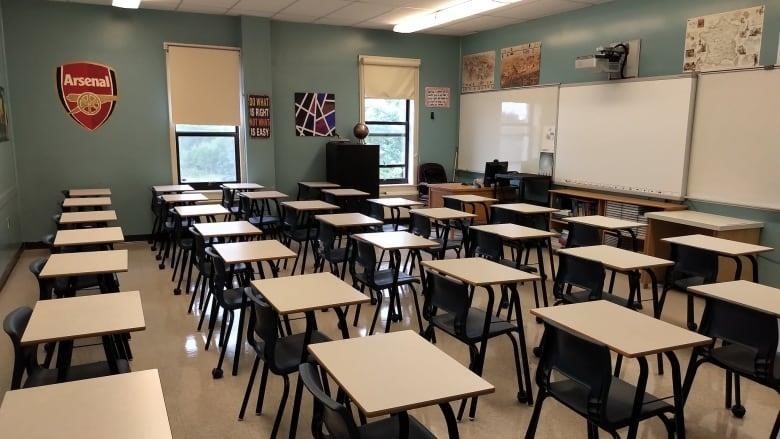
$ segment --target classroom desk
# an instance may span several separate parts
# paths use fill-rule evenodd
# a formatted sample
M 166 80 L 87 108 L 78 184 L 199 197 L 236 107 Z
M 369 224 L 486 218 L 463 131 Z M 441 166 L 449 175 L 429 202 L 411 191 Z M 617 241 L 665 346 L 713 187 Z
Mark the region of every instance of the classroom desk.
M 60 342 L 57 357 L 58 381 L 65 381 L 71 360 L 74 339 L 102 336 L 104 349 L 109 366 L 114 373 L 118 373 L 117 357 L 122 358 L 122 354 L 115 351 L 120 342 L 115 343 L 110 336 L 144 330 L 145 324 L 139 291 L 123 292 L 39 301 L 37 302 L 21 340 L 21 345 L 35 345 L 50 342 Z
M 111 206 L 111 197 L 85 197 L 81 198 L 65 198 L 62 204 L 63 209 L 80 208 L 84 208 L 89 207 L 96 208 L 99 210 L 104 207 Z
M 0 431 L 9 438 L 44 439 L 56 438 L 61 439 L 131 439 L 146 438 L 163 439 L 172 438 L 163 394 L 157 369 L 148 370 L 6 392 L 0 410 Z
M 480 195 L 470 194 L 459 194 L 455 195 L 443 195 L 442 198 L 450 199 L 458 201 L 465 207 L 470 207 L 472 213 L 476 214 L 478 218 L 482 218 L 477 212 L 476 205 L 481 205 L 484 213 L 484 220 L 486 223 L 490 223 L 490 205 L 498 201 L 497 199 Z
M 367 199 L 367 202 L 376 204 L 388 208 L 390 212 L 391 222 L 394 226 L 394 230 L 397 231 L 399 226 L 401 214 L 400 209 L 402 207 L 408 209 L 425 205 L 422 202 L 398 197 L 388 197 L 384 198 Z
M 742 279 L 742 262 L 740 257 L 744 255 L 751 263 L 752 267 L 752 278 L 753 282 L 758 282 L 758 266 L 756 256 L 759 253 L 768 252 L 773 250 L 773 248 L 705 235 L 698 234 L 692 235 L 664 238 L 661 240 L 671 244 L 686 246 L 708 251 L 723 257 L 731 258 L 735 263 L 736 268 L 734 279 Z
M 432 184 L 428 185 L 429 191 L 428 207 L 435 208 L 444 206 L 443 196 L 450 195 L 465 195 L 467 194 L 478 195 L 486 197 L 494 197 L 494 190 L 490 187 L 479 187 L 471 185 L 458 183 L 443 183 L 441 184 Z M 478 221 L 485 221 L 488 219 L 484 216 L 478 216 Z
M 252 200 L 257 200 L 276 199 L 285 198 L 289 196 L 285 194 L 274 190 L 264 190 L 266 191 L 261 191 L 241 192 L 240 195 Z
M 533 397 L 530 370 L 527 353 L 519 294 L 516 285 L 522 282 L 531 282 L 535 283 L 540 280 L 540 276 L 520 270 L 511 268 L 483 258 L 467 258 L 423 261 L 422 266 L 470 285 L 472 294 L 477 287 L 482 287 L 488 292 L 488 303 L 485 311 L 487 319 L 492 319 L 495 297 L 493 285 L 509 288 L 512 295 L 511 299 L 516 305 L 514 309 L 519 334 L 522 365 L 525 384 L 518 389 L 518 399 L 532 405 Z M 484 331 L 475 371 L 478 375 L 482 376 L 487 346 L 487 331 Z M 470 417 L 474 418 L 475 402 Z
M 152 187 L 152 189 L 156 194 L 174 193 L 192 191 L 195 189 L 189 185 L 157 185 Z
M 59 225 L 78 225 L 94 223 L 104 223 L 117 220 L 116 210 L 100 210 L 98 211 L 68 212 L 63 212 L 60 216 Z
M 684 413 L 684 403 L 680 367 L 674 351 L 687 348 L 709 344 L 711 339 L 696 333 L 603 300 L 529 310 L 531 314 L 567 331 L 603 344 L 613 351 L 627 358 L 636 358 L 639 364 L 638 391 L 644 392 L 648 375 L 648 366 L 646 356 L 654 354 L 664 354 L 670 362 L 672 369 L 672 383 L 675 412 L 676 437 L 685 438 Z M 629 427 L 628 437 L 636 437 L 637 423 Z
M 101 291 L 107 292 L 118 287 L 108 282 L 112 274 L 128 271 L 128 249 L 116 250 L 70 253 L 51 254 L 38 277 L 45 278 L 69 278 L 69 285 L 71 290 L 75 284 L 74 278 L 81 276 L 98 275 L 101 279 Z M 70 295 L 76 294 L 72 289 Z
M 300 201 L 289 201 L 281 203 L 285 207 L 296 211 L 296 224 L 307 229 L 305 230 L 310 230 L 314 227 L 313 220 L 313 215 L 320 213 L 330 212 L 341 209 L 339 206 L 319 200 L 304 200 Z M 303 256 L 300 273 L 303 274 L 308 253 L 310 242 L 308 238 L 304 243 Z M 293 275 L 296 268 L 294 265 Z
M 408 410 L 439 404 L 445 418 L 450 438 L 459 438 L 457 423 L 449 402 L 492 393 L 496 388 L 412 331 L 401 331 L 394 333 L 314 344 L 307 347 L 317 361 L 346 393 L 364 415 L 371 417 L 392 414 L 401 417 L 401 426 Z
M 167 204 L 192 203 L 206 201 L 209 199 L 203 194 L 199 193 L 188 193 L 186 194 L 167 194 L 161 195 L 162 200 Z
M 525 203 L 509 203 L 507 204 L 493 204 L 491 208 L 507 210 L 522 215 L 546 215 L 559 210 L 554 208 Z
M 107 197 L 112 196 L 110 188 L 97 188 L 93 189 L 68 189 L 68 197 L 72 198 L 87 197 Z
M 251 281 L 252 285 L 273 308 L 282 316 L 299 313 L 305 313 L 306 319 L 306 329 L 304 337 L 304 346 L 308 346 L 311 341 L 312 334 L 317 327 L 314 311 L 332 308 L 336 312 L 343 339 L 349 339 L 348 326 L 343 308 L 371 301 L 367 296 L 330 273 L 316 273 L 287 277 Z M 303 388 L 303 382 L 298 378 L 296 387 L 290 424 L 290 438 L 294 438 L 296 434 Z M 304 351 L 302 361 L 305 361 L 306 351 Z
M 91 228 L 67 230 L 60 230 L 56 233 L 53 245 L 57 247 L 68 246 L 74 246 L 72 247 L 105 244 L 111 244 L 125 241 L 121 227 L 99 227 L 97 228 Z
M 217 222 L 211 223 L 197 223 L 192 226 L 207 240 L 214 238 L 220 239 L 237 237 L 241 238 L 246 237 L 252 237 L 262 235 L 262 231 L 247 221 L 240 221 Z
M 440 222 L 443 226 L 442 251 L 438 258 L 444 258 L 445 250 L 447 246 L 447 242 L 449 238 L 451 226 L 451 221 L 463 221 L 467 220 L 472 221 L 479 216 L 475 214 L 449 208 L 440 207 L 436 208 L 432 208 L 410 209 L 410 215 L 412 213 L 426 217 L 433 222 Z M 464 246 L 466 246 L 468 238 L 467 235 L 468 230 L 464 226 L 463 234 Z
M 375 247 L 389 252 L 390 256 L 389 266 L 393 271 L 392 287 L 390 289 L 390 294 L 388 308 L 388 314 L 385 327 L 385 332 L 389 332 L 391 323 L 394 320 L 400 321 L 401 317 L 396 311 L 396 303 L 400 303 L 399 291 L 397 283 L 402 264 L 401 259 L 401 250 L 406 249 L 414 255 L 412 262 L 416 257 L 421 263 L 422 259 L 420 253 L 420 249 L 425 248 L 429 248 L 437 246 L 437 242 L 415 235 L 405 231 L 398 231 L 396 232 L 381 232 L 356 234 L 352 235 L 353 238 L 371 244 Z M 422 331 L 422 325 L 421 316 L 417 315 L 420 331 Z M 373 333 L 373 323 L 370 332 Z M 420 269 L 422 274 L 422 265 Z M 422 282 L 424 286 L 424 278 Z
M 181 218 L 191 218 L 205 216 L 209 222 L 214 222 L 217 215 L 226 215 L 230 213 L 225 207 L 219 204 L 201 204 L 203 205 L 181 206 L 176 206 L 174 209 Z
M 646 214 L 648 225 L 645 247 L 645 252 L 649 255 L 665 258 L 669 258 L 670 252 L 670 245 L 662 239 L 671 237 L 695 234 L 700 234 L 753 244 L 759 244 L 761 230 L 765 224 L 759 222 L 687 210 L 680 211 L 660 212 L 650 212 Z M 719 264 L 718 277 L 718 282 L 728 281 L 735 278 L 736 266 L 730 257 Z M 747 279 L 753 279 L 752 271 L 743 269 L 742 278 Z
M 347 234 L 347 239 L 345 247 L 345 257 L 342 268 L 342 279 L 347 270 L 347 265 L 352 244 L 351 231 L 355 229 L 364 229 L 374 226 L 380 226 L 384 223 L 382 221 L 359 213 L 341 213 L 337 214 L 316 215 L 315 219 L 330 225 L 336 229 Z
M 362 210 L 362 201 L 367 199 L 371 194 L 359 190 L 348 188 L 327 188 L 320 191 L 324 194 L 324 199 L 331 201 L 346 211 L 353 212 L 360 212 Z
M 303 181 L 298 183 L 298 192 L 296 200 L 311 200 L 318 199 L 320 195 L 320 191 L 323 189 L 334 188 L 339 188 L 340 184 L 318 181 Z
M 633 229 L 643 227 L 647 227 L 647 224 L 638 222 L 609 217 L 601 215 L 590 215 L 586 216 L 576 216 L 564 218 L 563 222 L 580 224 L 607 231 L 616 232 L 618 240 L 618 247 L 620 247 L 621 235 L 620 231 L 626 231 L 631 236 L 632 242 L 632 251 L 639 251 L 636 235 Z
M 223 188 L 228 189 L 232 191 L 250 191 L 262 189 L 265 187 L 256 183 L 226 183 L 221 185 Z
M 701 296 L 706 299 L 709 298 L 733 304 L 764 313 L 773 315 L 780 318 L 780 289 L 744 280 L 736 280 L 727 282 L 708 284 L 689 287 L 688 291 Z

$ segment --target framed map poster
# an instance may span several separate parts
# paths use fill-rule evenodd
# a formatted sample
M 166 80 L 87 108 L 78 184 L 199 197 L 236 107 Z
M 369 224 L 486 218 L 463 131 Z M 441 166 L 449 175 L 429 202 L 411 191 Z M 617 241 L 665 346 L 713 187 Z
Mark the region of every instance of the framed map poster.
M 487 90 L 493 90 L 495 85 L 495 51 L 488 51 L 479 53 L 467 55 L 463 56 L 462 73 L 462 87 L 461 92 L 466 93 Z
M 684 61 L 683 68 L 684 72 L 717 70 L 755 67 L 759 65 L 759 60 L 763 30 L 765 6 L 757 6 L 749 8 L 693 18 L 687 20 L 684 53 Z
M 541 42 L 535 42 L 501 49 L 501 65 L 500 88 L 507 88 L 538 85 L 540 80 Z

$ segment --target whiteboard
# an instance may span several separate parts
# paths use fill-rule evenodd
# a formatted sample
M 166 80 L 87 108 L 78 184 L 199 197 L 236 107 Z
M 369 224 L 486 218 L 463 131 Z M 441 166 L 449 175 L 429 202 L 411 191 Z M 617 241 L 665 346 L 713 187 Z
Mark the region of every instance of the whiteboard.
M 554 181 L 558 184 L 668 199 L 682 199 L 685 194 L 692 115 L 696 79 L 692 75 L 586 84 L 561 87 L 560 93 Z
M 780 71 L 750 70 L 746 71 L 703 74 L 699 76 L 688 185 L 688 198 L 739 205 L 780 210 Z
M 509 170 L 538 174 L 540 151 L 554 152 L 559 85 L 518 88 L 487 92 L 462 94 L 460 98 L 460 124 L 457 169 L 479 172 L 484 172 L 486 162 L 496 159 L 509 162 Z

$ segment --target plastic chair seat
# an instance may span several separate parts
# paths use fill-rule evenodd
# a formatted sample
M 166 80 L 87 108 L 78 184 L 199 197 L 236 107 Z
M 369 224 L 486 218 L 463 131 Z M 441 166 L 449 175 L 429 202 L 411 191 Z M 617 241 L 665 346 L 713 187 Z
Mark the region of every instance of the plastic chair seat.
M 484 327 L 484 323 L 487 315 L 484 310 L 471 307 L 467 314 L 465 328 L 465 332 L 456 331 L 455 324 L 456 313 L 447 313 L 434 316 L 431 320 L 434 325 L 438 328 L 457 338 L 465 340 L 471 343 L 475 343 L 480 341 L 482 337 Z M 491 321 L 488 332 L 488 338 L 509 333 L 518 330 L 515 325 L 505 320 L 498 319 L 491 316 Z
M 241 288 L 235 288 L 224 290 L 222 294 L 222 300 L 224 303 L 219 304 L 224 308 L 233 309 L 233 310 L 241 308 L 242 304 L 249 304 L 248 300 L 244 301 L 244 294 L 249 295 L 253 294 L 252 287 L 243 287 Z
M 264 216 L 262 217 L 258 216 L 248 217 L 247 221 L 256 226 L 263 226 L 276 225 L 281 223 L 280 218 L 275 216 Z
M 700 276 L 693 276 L 686 278 L 678 279 L 673 282 L 674 287 L 683 291 L 686 291 L 688 287 L 702 285 L 706 283 L 704 277 Z
M 113 375 L 107 361 L 92 363 L 70 366 L 68 370 L 67 381 L 74 381 Z M 48 385 L 57 383 L 58 373 L 58 369 L 45 369 L 41 368 L 34 371 L 30 377 L 24 383 L 24 388 Z M 119 373 L 127 373 L 131 371 L 128 362 L 122 359 L 116 359 Z
M 317 237 L 317 230 L 312 228 L 299 228 L 291 231 L 287 229 L 284 233 L 284 235 L 292 240 L 300 242 L 310 240 L 315 240 Z
M 274 352 L 274 368 L 284 374 L 296 372 L 301 362 L 302 355 L 304 351 L 304 345 L 305 333 L 297 333 L 277 340 Z M 310 344 L 332 341 L 329 337 L 321 332 L 316 330 L 312 332 Z M 252 345 L 258 355 L 263 356 L 263 344 L 261 340 L 257 345 Z
M 631 421 L 634 399 L 637 391 L 636 387 L 618 378 L 612 377 L 607 401 L 606 416 L 606 422 L 617 427 L 629 425 Z M 550 393 L 558 400 L 581 415 L 588 417 L 588 409 L 589 389 L 573 380 L 567 379 L 550 383 Z M 645 419 L 666 412 L 673 411 L 673 407 L 665 401 L 649 393 L 645 393 L 643 397 L 643 403 L 639 419 Z
M 746 346 L 737 344 L 728 345 L 712 349 L 709 356 L 725 368 L 739 372 L 747 376 L 751 376 L 755 374 L 756 368 L 754 362 L 756 355 L 756 351 Z M 775 359 L 774 365 L 773 378 L 780 381 L 780 353 L 778 353 Z
M 588 289 L 581 291 L 573 292 L 570 294 L 564 294 L 562 302 L 571 304 L 576 303 L 581 303 L 599 299 L 590 298 L 591 293 Z M 604 292 L 602 292 L 600 299 L 602 299 L 624 307 L 628 307 L 628 300 L 618 296 Z
M 392 417 L 376 422 L 372 422 L 358 428 L 361 439 L 395 439 L 400 437 L 399 424 L 397 417 Z M 409 416 L 409 432 L 408 439 L 435 439 L 436 437 L 422 424 L 413 416 Z
M 356 273 L 354 276 L 359 282 L 369 284 L 369 285 L 373 284 L 379 289 L 383 289 L 390 288 L 393 283 L 393 270 L 386 269 L 384 270 L 375 271 L 373 278 L 373 282 L 369 280 L 367 276 L 363 273 Z M 397 283 L 398 286 L 406 285 L 419 282 L 420 280 L 403 272 L 399 272 Z
M 327 253 L 323 255 L 327 261 L 334 263 L 339 263 L 343 262 L 347 259 L 346 248 L 335 248 L 327 251 Z
M 100 284 L 98 276 L 76 276 L 75 289 L 78 290 L 83 290 L 87 289 L 96 288 L 100 286 Z M 68 278 L 55 278 L 55 285 L 56 291 L 66 291 L 68 288 Z

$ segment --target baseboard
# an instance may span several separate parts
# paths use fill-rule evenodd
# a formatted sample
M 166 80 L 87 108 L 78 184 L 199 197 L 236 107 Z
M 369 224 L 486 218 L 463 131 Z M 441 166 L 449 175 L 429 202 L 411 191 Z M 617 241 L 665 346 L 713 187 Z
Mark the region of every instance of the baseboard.
M 19 245 L 13 256 L 8 264 L 0 275 L 0 290 L 3 289 L 11 273 L 15 267 L 19 259 L 24 248 L 24 245 Z

